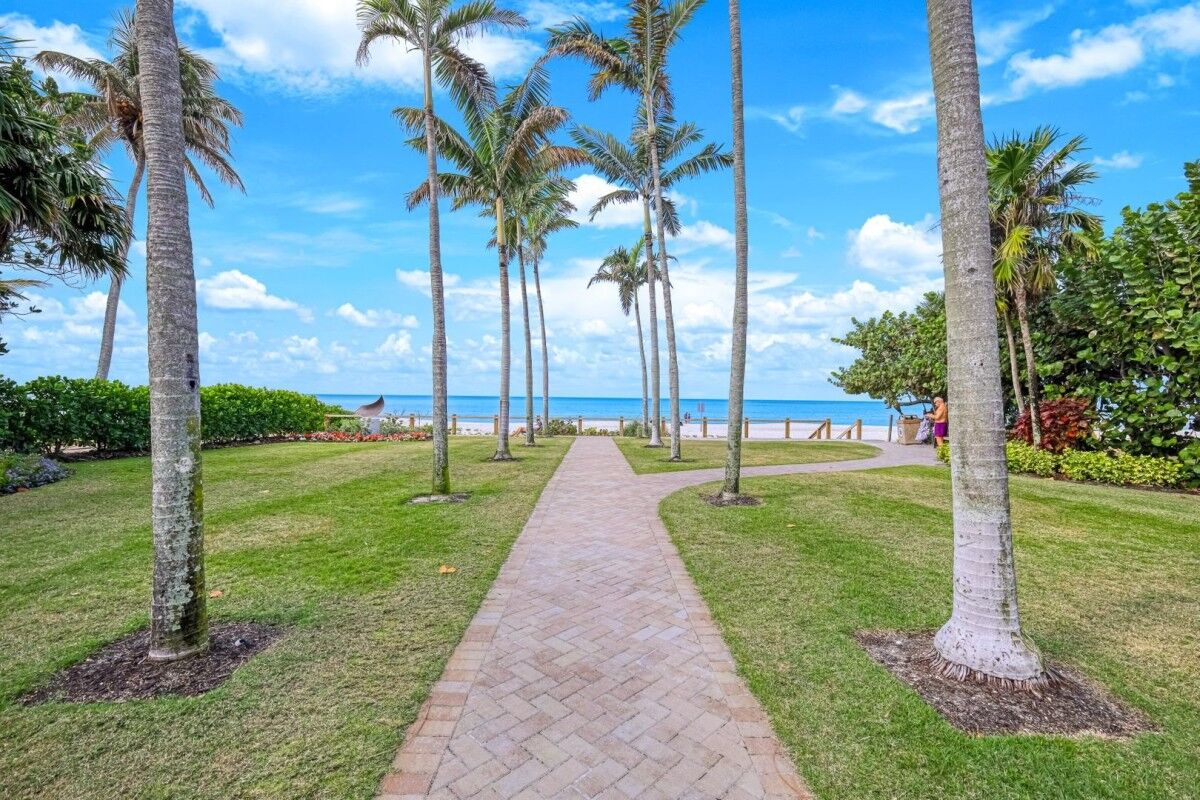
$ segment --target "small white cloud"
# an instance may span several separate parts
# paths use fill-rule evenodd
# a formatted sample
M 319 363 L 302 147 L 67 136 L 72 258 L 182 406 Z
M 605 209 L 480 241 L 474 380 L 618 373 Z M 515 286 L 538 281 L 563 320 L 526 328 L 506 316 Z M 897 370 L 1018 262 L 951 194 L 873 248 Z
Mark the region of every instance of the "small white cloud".
M 17 40 L 15 50 L 18 55 L 29 56 L 43 50 L 63 52 L 85 59 L 102 58 L 101 53 L 89 43 L 88 37 L 79 25 L 53 21 L 47 26 L 40 26 L 31 18 L 19 13 L 0 14 L 0 29 L 4 30 L 5 35 Z M 88 89 L 87 85 L 60 73 L 50 72 L 61 90 L 78 91 Z
M 201 331 L 198 335 L 198 343 L 200 352 L 205 353 L 210 352 L 217 343 L 217 338 L 211 334 L 205 331 Z
M 297 314 L 302 320 L 309 321 L 313 318 L 310 311 L 294 301 L 269 294 L 265 284 L 238 270 L 227 270 L 210 278 L 197 280 L 197 288 L 200 299 L 207 307 L 225 310 L 291 311 Z
M 368 328 L 395 327 L 414 328 L 418 327 L 418 319 L 412 315 L 405 315 L 387 310 L 378 310 L 374 309 L 360 310 L 350 303 L 344 303 L 331 313 L 359 327 Z
M 849 114 L 857 114 L 869 107 L 870 103 L 860 94 L 852 90 L 846 89 L 840 89 L 833 105 L 831 108 L 831 112 L 836 115 Z
M 922 123 L 933 118 L 935 113 L 933 93 L 928 91 L 922 91 L 877 103 L 870 112 L 870 118 L 876 123 L 899 133 L 913 133 L 920 129 Z
M 1133 154 L 1127 151 L 1121 151 L 1108 158 L 1102 157 L 1098 157 L 1094 158 L 1094 163 L 1098 166 L 1115 170 L 1121 170 L 1134 169 L 1141 166 L 1144 161 L 1144 156 L 1137 154 Z
M 577 327 L 578 332 L 583 335 L 590 336 L 610 336 L 613 332 L 612 328 L 603 319 L 589 319 L 580 323 Z
M 668 252 L 682 254 L 709 247 L 715 247 L 730 250 L 734 249 L 735 239 L 734 234 L 728 230 L 705 220 L 701 220 L 691 224 L 683 226 L 678 236 L 673 239 L 673 247 L 668 247 Z
M 406 287 L 417 290 L 427 295 L 430 295 L 430 272 L 422 270 L 401 270 L 397 269 L 395 274 L 398 282 Z M 450 273 L 443 272 L 443 285 L 444 289 L 456 286 L 460 283 L 460 276 Z
M 783 259 L 796 259 L 801 258 L 803 254 L 797 246 L 791 246 L 781 252 L 779 257 Z
M 813 226 L 809 226 L 806 232 L 807 237 L 811 240 L 821 240 L 825 238 L 825 234 Z
M 395 357 L 406 357 L 412 355 L 412 339 L 411 335 L 407 330 L 390 334 L 377 348 L 375 352 L 380 355 Z
M 333 193 L 324 195 L 303 195 L 297 198 L 294 204 L 298 207 L 315 214 L 326 215 L 342 215 L 351 214 L 363 209 L 366 205 L 366 201 L 361 198 L 338 193 Z
M 576 209 L 570 216 L 581 225 L 590 225 L 599 228 L 630 227 L 643 225 L 643 208 L 640 202 L 617 205 L 611 205 L 593 219 L 589 218 L 591 210 L 602 197 L 619 188 L 596 175 L 588 173 L 574 179 L 575 187 L 568 196 L 568 200 Z
M 936 220 L 930 215 L 914 225 L 894 221 L 887 215 L 877 215 L 868 219 L 861 228 L 849 234 L 850 246 L 848 255 L 851 262 L 868 270 L 879 273 L 897 280 L 940 273 L 942 245 L 940 236 L 936 229 Z
M 1026 30 L 1048 19 L 1054 13 L 1054 6 L 1049 4 L 1011 19 L 1005 20 L 993 25 L 983 27 L 979 30 L 976 40 L 980 66 L 986 67 L 1001 60 L 1011 52 Z

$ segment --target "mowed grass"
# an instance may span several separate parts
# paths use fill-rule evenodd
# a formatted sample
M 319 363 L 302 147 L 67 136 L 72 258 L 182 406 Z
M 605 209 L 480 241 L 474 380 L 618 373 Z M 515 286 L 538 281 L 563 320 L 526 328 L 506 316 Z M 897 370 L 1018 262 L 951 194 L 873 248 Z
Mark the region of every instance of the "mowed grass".
M 151 566 L 148 459 L 79 464 L 75 478 L 0 501 L 0 798 L 371 798 L 402 736 L 476 610 L 567 446 L 568 439 L 547 440 L 540 448 L 517 448 L 515 463 L 490 463 L 493 442 L 458 438 L 452 445 L 454 488 L 472 495 L 463 505 L 409 505 L 408 499 L 429 490 L 430 445 L 423 443 L 343 444 L 300 443 L 210 451 L 204 454 L 208 588 L 225 592 L 209 603 L 211 620 L 258 620 L 288 625 L 287 636 L 243 667 L 222 687 L 204 696 L 113 704 L 19 706 L 15 698 L 64 665 L 147 623 Z M 440 564 L 455 565 L 457 574 L 438 575 Z
M 879 449 L 867 444 L 844 442 L 771 441 L 743 441 L 742 466 L 761 466 L 843 461 L 871 458 L 879 454 Z M 725 440 L 683 440 L 681 446 L 683 461 L 670 462 L 670 447 L 648 448 L 645 439 L 618 437 L 614 439 L 636 474 L 643 474 L 725 467 L 726 446 Z
M 1021 616 L 1026 630 L 1050 659 L 1077 668 L 1150 716 L 1162 730 L 1127 741 L 1039 736 L 972 737 L 958 732 L 858 648 L 851 635 L 861 629 L 934 630 L 950 614 L 952 545 L 948 470 L 929 466 L 887 470 L 746 480 L 746 491 L 764 499 L 764 506 L 715 509 L 699 497 L 712 487 L 682 490 L 663 501 L 662 516 L 748 681 L 818 799 L 927 798 L 1124 800 L 1200 798 L 1200 498 L 1023 478 L 1012 481 Z

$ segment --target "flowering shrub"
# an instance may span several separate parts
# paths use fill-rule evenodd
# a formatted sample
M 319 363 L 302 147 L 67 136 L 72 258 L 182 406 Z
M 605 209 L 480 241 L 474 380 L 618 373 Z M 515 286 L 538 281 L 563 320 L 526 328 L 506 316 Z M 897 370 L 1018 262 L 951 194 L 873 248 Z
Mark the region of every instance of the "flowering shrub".
M 425 431 L 419 430 L 411 432 L 405 432 L 372 434 L 360 432 L 330 431 L 322 431 L 307 433 L 293 434 L 282 437 L 290 441 L 337 442 L 373 442 L 396 441 L 427 441 L 432 439 L 432 434 Z
M 1080 441 L 1086 439 L 1093 430 L 1093 413 L 1089 400 L 1077 397 L 1064 397 L 1055 399 L 1043 399 L 1039 407 L 1039 418 L 1041 425 L 1041 448 L 1054 453 L 1060 453 L 1075 448 Z M 1026 408 L 1017 421 L 1010 433 L 1010 438 L 1032 445 L 1032 431 L 1030 409 Z
M 65 479 L 71 475 L 71 471 L 51 459 L 36 455 L 22 455 L 11 453 L 0 453 L 0 494 L 8 494 L 34 488 Z

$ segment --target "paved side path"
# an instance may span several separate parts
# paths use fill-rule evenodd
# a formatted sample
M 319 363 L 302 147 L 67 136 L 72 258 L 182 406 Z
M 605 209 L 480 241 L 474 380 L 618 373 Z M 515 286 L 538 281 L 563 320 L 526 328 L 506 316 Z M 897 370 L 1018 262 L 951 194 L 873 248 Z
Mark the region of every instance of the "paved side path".
M 380 800 L 458 800 L 496 798 L 810 798 L 758 703 L 735 673 L 733 661 L 657 515 L 658 501 L 674 490 L 720 477 L 714 470 L 635 476 L 611 439 L 579 437 L 552 478 L 490 592 L 409 733 L 379 791 Z M 746 469 L 746 475 L 840 470 L 931 461 L 927 448 L 893 448 L 871 461 Z

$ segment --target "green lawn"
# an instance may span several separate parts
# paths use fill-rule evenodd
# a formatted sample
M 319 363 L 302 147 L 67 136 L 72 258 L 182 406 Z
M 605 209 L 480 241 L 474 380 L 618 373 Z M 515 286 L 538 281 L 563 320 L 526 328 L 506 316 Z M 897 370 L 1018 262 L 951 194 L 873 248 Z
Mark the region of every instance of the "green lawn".
M 81 464 L 69 481 L 0 499 L 0 798 L 370 798 L 395 749 L 483 597 L 570 440 L 560 437 L 534 449 L 518 448 L 516 463 L 489 463 L 495 444 L 479 438 L 452 441 L 454 489 L 473 493 L 465 504 L 409 506 L 408 498 L 429 490 L 430 445 L 424 443 L 340 444 L 303 443 L 211 451 L 204 454 L 208 588 L 225 592 L 209 606 L 213 621 L 257 619 L 291 626 L 285 638 L 244 666 L 222 687 L 200 698 L 83 705 L 53 704 L 27 708 L 13 704 L 16 697 L 58 668 L 147 623 L 151 558 L 147 459 Z M 438 575 L 442 562 L 458 566 L 456 575 Z
M 772 441 L 745 441 L 743 445 L 742 466 L 753 466 L 799 464 L 853 460 L 875 457 L 879 449 L 866 444 L 846 442 Z M 647 448 L 645 439 L 619 437 L 614 439 L 636 474 L 642 474 L 725 467 L 726 442 L 713 440 L 683 440 L 681 447 L 684 460 L 671 463 L 669 445 L 662 448 Z
M 948 472 L 939 468 L 913 467 L 870 472 L 750 479 L 747 491 L 766 500 L 762 507 L 715 509 L 699 497 L 705 489 L 689 488 L 664 500 L 662 515 L 746 677 L 818 798 L 930 798 L 1127 800 L 1200 796 L 1200 498 L 1021 478 L 1013 480 L 1014 521 L 1024 627 L 1051 659 L 1074 666 L 1148 714 L 1163 730 L 1128 741 L 1036 736 L 973 737 L 958 733 L 863 652 L 851 638 L 856 629 L 935 630 L 950 614 L 951 529 Z

